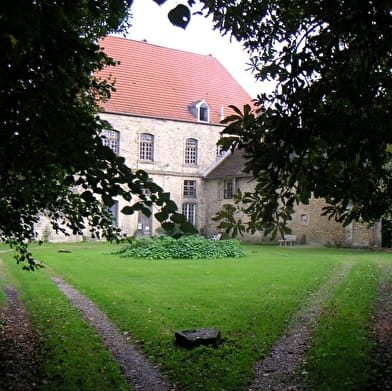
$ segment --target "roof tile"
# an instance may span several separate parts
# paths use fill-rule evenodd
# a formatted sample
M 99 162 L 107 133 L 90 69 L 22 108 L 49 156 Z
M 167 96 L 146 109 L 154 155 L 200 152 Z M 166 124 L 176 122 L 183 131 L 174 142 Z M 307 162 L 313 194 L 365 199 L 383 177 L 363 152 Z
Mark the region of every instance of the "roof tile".
M 99 43 L 106 53 L 116 61 L 120 61 L 120 65 L 106 68 L 97 75 L 107 78 L 110 74 L 116 81 L 115 87 L 116 91 L 112 93 L 111 99 L 103 105 L 104 110 L 115 113 L 191 121 L 196 121 L 189 108 L 192 103 L 203 100 L 210 106 L 210 122 L 217 124 L 221 121 L 222 106 L 225 117 L 231 113 L 231 109 L 227 106 L 234 105 L 242 109 L 243 105 L 251 102 L 251 97 L 219 62 L 215 57 L 208 55 L 202 55 L 117 37 L 108 36 Z

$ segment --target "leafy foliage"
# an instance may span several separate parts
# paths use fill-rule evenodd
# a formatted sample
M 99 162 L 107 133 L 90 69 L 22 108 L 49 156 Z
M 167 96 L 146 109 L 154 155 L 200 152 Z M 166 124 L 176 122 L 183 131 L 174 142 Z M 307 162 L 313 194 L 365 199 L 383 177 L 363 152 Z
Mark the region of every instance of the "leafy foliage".
M 109 148 L 102 145 L 101 136 L 104 129 L 110 129 L 110 125 L 98 116 L 100 102 L 109 99 L 113 87 L 107 80 L 100 80 L 92 75 L 103 67 L 114 65 L 114 61 L 103 53 L 99 45 L 99 39 L 111 32 L 122 31 L 126 28 L 129 2 L 124 0 L 103 0 L 78 2 L 41 0 L 33 1 L 3 1 L 0 6 L 0 39 L 2 50 L 0 67 L 0 240 L 5 240 L 18 250 L 18 261 L 28 261 L 26 268 L 34 269 L 36 265 L 27 248 L 28 242 L 35 238 L 34 225 L 42 214 L 48 217 L 54 229 L 65 233 L 82 234 L 85 227 L 92 226 L 92 236 L 104 236 L 110 239 L 117 237 L 119 232 L 112 224 L 112 218 L 107 208 L 115 203 L 115 197 L 121 197 L 133 204 L 123 211 L 128 214 L 138 211 L 148 214 L 153 203 L 162 208 L 156 217 L 169 228 L 174 224 L 173 215 L 177 224 L 186 224 L 185 219 L 176 212 L 177 207 L 160 187 L 150 182 L 147 173 L 140 171 L 134 172 L 126 166 L 123 158 L 115 155 Z M 144 188 L 150 191 L 150 196 L 143 195 Z M 135 203 L 132 195 L 138 196 Z
M 123 257 L 137 257 L 151 259 L 211 259 L 227 257 L 238 257 L 243 256 L 243 252 L 238 241 L 233 239 L 227 240 L 216 241 L 195 235 L 183 236 L 177 239 L 167 236 L 163 236 L 153 239 L 149 238 L 131 239 L 129 245 L 117 252 Z
M 245 171 L 252 173 L 257 182 L 254 192 L 247 195 L 247 213 L 252 217 L 247 229 L 252 231 L 258 224 L 268 230 L 273 223 L 276 231 L 285 226 L 296 204 L 308 202 L 312 195 L 325 199 L 328 205 L 325 210 L 326 215 L 346 225 L 354 220 L 372 223 L 391 212 L 391 168 L 392 120 L 391 76 L 392 62 L 392 9 L 390 0 L 365 1 L 347 0 L 290 1 L 278 0 L 252 1 L 200 0 L 206 13 L 212 15 L 217 29 L 241 41 L 251 56 L 251 68 L 259 80 L 275 82 L 276 87 L 272 94 L 261 93 L 257 99 L 257 111 L 248 106 L 236 110 L 236 114 L 226 119 L 227 128 L 223 132 L 229 137 L 221 142 L 241 149 L 247 161 Z
M 235 237 L 239 235 L 244 235 L 245 232 L 255 233 L 257 231 L 263 231 L 266 235 L 270 234 L 273 239 L 278 234 L 283 237 L 286 234 L 290 233 L 291 229 L 287 227 L 286 222 L 291 219 L 291 215 L 295 212 L 293 208 L 277 208 L 272 216 L 268 215 L 269 209 L 265 207 L 265 201 L 260 197 L 258 193 L 247 192 L 243 193 L 239 190 L 234 196 L 234 205 L 226 205 L 219 211 L 215 215 L 211 220 L 219 222 L 217 228 L 224 229 L 226 233 L 230 233 Z

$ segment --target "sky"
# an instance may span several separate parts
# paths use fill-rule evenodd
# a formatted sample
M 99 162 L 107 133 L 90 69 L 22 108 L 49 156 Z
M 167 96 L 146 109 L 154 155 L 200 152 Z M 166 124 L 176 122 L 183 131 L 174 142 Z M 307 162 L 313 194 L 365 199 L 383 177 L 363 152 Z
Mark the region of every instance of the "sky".
M 247 55 L 242 49 L 241 45 L 236 41 L 231 42 L 228 36 L 222 37 L 218 31 L 214 30 L 211 20 L 199 15 L 193 15 L 186 29 L 174 26 L 170 22 L 167 16 L 168 12 L 181 2 L 174 0 L 167 0 L 161 7 L 152 0 L 134 0 L 131 8 L 131 12 L 133 16 L 131 20 L 131 26 L 127 34 L 127 38 L 137 40 L 145 40 L 149 43 L 161 46 L 187 51 L 204 55 L 212 55 L 223 65 L 249 94 L 253 99 L 263 90 L 262 85 L 256 81 L 250 71 L 246 71 L 248 59 Z

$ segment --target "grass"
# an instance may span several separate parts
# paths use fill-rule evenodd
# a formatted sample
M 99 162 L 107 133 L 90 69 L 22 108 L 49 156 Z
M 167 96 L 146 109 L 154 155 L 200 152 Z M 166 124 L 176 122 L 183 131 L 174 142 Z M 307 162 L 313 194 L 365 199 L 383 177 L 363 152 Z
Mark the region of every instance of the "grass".
M 350 275 L 338 289 L 335 296 L 331 301 L 321 322 L 308 355 L 308 389 L 323 391 L 343 391 L 359 390 L 362 385 L 368 384 L 370 380 L 371 356 L 373 345 L 371 331 L 369 327 L 369 315 L 375 303 L 379 277 L 379 271 L 377 265 L 362 261 L 355 265 Z
M 16 285 L 20 292 L 20 296 L 30 314 L 33 329 L 37 335 L 40 342 L 40 357 L 42 357 L 42 365 L 40 369 L 39 390 L 44 391 L 89 391 L 128 390 L 128 387 L 118 365 L 114 363 L 106 349 L 102 346 L 97 336 L 90 326 L 80 318 L 79 313 L 71 307 L 66 299 L 49 279 L 46 272 L 26 272 L 16 265 L 12 258 L 12 253 L 2 257 L 7 259 L 7 274 L 13 276 L 7 280 Z
M 52 367 L 52 389 L 78 389 L 56 387 L 56 366 L 66 353 L 55 347 L 62 344 L 62 334 L 67 330 L 66 340 L 71 344 L 67 350 L 71 350 L 75 342 L 82 349 L 98 349 L 99 344 L 94 334 L 79 318 L 50 282 L 48 274 L 55 273 L 89 297 L 113 320 L 122 331 L 130 333 L 139 347 L 145 351 L 182 390 L 236 391 L 251 381 L 253 362 L 270 352 L 271 345 L 277 341 L 284 331 L 288 322 L 310 293 L 318 289 L 327 278 L 346 263 L 355 263 L 354 269 L 337 291 L 326 312 L 317 335 L 317 345 L 323 349 L 321 353 L 313 350 L 309 357 L 309 390 L 355 390 L 365 378 L 358 379 L 355 370 L 367 371 L 366 355 L 371 346 L 367 327 L 378 277 L 377 263 L 390 263 L 390 255 L 348 250 L 285 248 L 244 245 L 246 257 L 214 260 L 171 260 L 157 261 L 121 258 L 115 255 L 105 254 L 112 247 L 100 243 L 93 245 L 45 245 L 33 251 L 35 256 L 46 264 L 46 270 L 32 273 L 22 271 L 13 264 L 10 254 L 3 254 L 10 272 L 18 281 L 27 305 L 40 332 L 44 346 L 48 346 L 46 366 Z M 203 347 L 192 350 L 185 350 L 174 345 L 174 330 L 196 327 L 217 327 L 221 329 L 224 342 L 218 349 Z M 103 375 L 107 380 L 98 390 L 121 390 L 123 385 L 116 369 L 110 361 L 100 357 L 101 352 L 97 357 L 97 369 L 91 368 L 92 374 L 105 368 Z M 319 360 L 323 356 L 327 360 L 338 355 L 341 359 L 339 375 L 333 388 L 320 388 L 331 374 Z M 70 356 L 58 372 L 58 376 L 75 378 L 70 383 L 75 384 L 80 364 Z M 341 347 L 345 340 L 344 333 L 358 335 L 356 351 Z M 84 326 L 66 325 L 69 317 Z M 58 248 L 70 248 L 72 253 L 59 253 Z M 331 330 L 342 336 L 333 338 L 326 332 Z M 350 381 L 357 382 L 351 388 L 341 385 Z M 95 354 L 81 354 L 95 361 Z M 344 321 L 335 323 L 338 314 Z M 88 390 L 87 386 L 79 386 L 79 390 Z M 345 327 L 349 319 L 353 325 Z M 347 375 L 349 366 L 353 374 Z M 91 372 L 87 366 L 84 372 Z M 69 369 L 71 373 L 61 372 Z

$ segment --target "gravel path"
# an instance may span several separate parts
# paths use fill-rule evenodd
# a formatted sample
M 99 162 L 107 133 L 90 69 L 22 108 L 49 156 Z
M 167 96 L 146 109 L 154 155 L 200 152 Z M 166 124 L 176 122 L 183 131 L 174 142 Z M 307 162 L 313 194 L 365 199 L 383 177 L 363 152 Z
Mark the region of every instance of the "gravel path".
M 339 270 L 335 275 L 314 294 L 303 308 L 294 318 L 288 328 L 287 332 L 273 348 L 270 356 L 257 363 L 255 367 L 255 379 L 247 391 L 264 391 L 271 390 L 278 391 L 301 390 L 302 377 L 300 373 L 305 364 L 305 355 L 310 345 L 313 332 L 316 328 L 323 309 L 328 300 L 333 294 L 336 288 L 348 273 L 353 265 L 346 265 L 343 269 Z
M 82 295 L 75 289 L 59 278 L 53 278 L 53 280 L 59 288 L 70 301 L 74 307 L 78 309 L 89 323 L 95 328 L 103 343 L 109 350 L 112 354 L 113 358 L 118 362 L 126 376 L 128 381 L 132 386 L 134 391 L 164 391 L 175 390 L 175 387 L 170 385 L 160 374 L 158 368 L 150 364 L 142 354 L 138 352 L 125 336 L 122 335 L 112 322 L 108 319 L 106 315 L 101 311 L 88 299 Z

